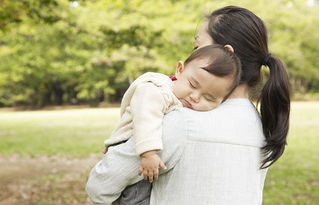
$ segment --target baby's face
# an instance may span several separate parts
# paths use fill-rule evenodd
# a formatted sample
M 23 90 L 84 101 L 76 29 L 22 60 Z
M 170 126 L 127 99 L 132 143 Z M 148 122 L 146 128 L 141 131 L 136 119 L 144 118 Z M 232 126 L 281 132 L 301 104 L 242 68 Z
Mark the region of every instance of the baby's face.
M 173 91 L 177 98 L 182 102 L 183 106 L 196 110 L 201 111 L 206 111 L 211 110 L 215 108 L 220 104 L 221 104 L 224 98 L 229 92 L 233 82 L 233 79 L 230 77 L 223 77 L 223 78 L 216 76 L 201 68 L 208 65 L 208 59 L 195 59 L 190 62 L 184 67 L 183 63 L 180 62 L 177 67 L 176 74 L 177 81 L 174 81 Z

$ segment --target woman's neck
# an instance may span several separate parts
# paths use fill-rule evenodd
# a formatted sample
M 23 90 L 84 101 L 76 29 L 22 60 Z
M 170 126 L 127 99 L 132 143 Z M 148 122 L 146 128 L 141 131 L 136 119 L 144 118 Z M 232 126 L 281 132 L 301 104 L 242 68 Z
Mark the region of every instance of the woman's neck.
M 249 88 L 247 84 L 241 84 L 240 86 L 239 84 L 228 98 L 249 98 Z

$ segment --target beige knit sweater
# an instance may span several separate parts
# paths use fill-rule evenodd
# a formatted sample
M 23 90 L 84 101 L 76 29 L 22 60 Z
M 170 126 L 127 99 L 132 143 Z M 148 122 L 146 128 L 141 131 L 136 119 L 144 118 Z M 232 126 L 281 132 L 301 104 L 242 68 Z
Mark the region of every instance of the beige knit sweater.
M 132 137 L 135 143 L 136 152 L 139 154 L 152 150 L 163 150 L 162 139 L 162 124 L 163 116 L 177 107 L 182 106 L 181 102 L 177 99 L 172 90 L 173 82 L 168 76 L 158 73 L 149 72 L 140 76 L 133 82 L 125 93 L 122 100 L 120 110 L 121 118 L 120 122 L 109 138 L 104 141 L 105 145 L 108 146 L 127 140 Z

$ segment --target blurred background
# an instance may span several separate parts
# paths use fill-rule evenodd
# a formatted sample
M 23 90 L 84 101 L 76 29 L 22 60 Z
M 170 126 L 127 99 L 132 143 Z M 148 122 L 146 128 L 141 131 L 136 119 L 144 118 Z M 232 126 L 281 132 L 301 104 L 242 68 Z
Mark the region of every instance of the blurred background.
M 205 15 L 216 9 L 229 5 L 235 5 L 247 8 L 264 20 L 269 32 L 270 52 L 283 60 L 287 67 L 293 92 L 291 123 L 287 149 L 283 157 L 269 170 L 264 193 L 264 205 L 319 205 L 319 36 L 319 0 L 279 0 L 275 1 L 259 0 L 222 0 L 80 0 L 76 1 L 62 0 L 0 0 L 0 168 L 0 205 L 13 204 L 57 205 L 68 204 L 91 204 L 83 190 L 89 170 L 102 156 L 103 140 L 107 138 L 119 119 L 119 103 L 123 94 L 133 80 L 142 73 L 152 71 L 173 75 L 177 61 L 185 59 L 192 52 L 194 38 L 199 27 L 205 20 Z

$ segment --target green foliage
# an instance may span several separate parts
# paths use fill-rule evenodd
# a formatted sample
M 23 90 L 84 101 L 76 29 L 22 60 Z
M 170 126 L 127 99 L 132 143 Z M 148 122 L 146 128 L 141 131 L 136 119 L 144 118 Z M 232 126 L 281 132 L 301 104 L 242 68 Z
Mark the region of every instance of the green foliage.
M 230 0 L 221 2 L 200 0 L 194 1 L 150 0 L 146 1 L 138 0 L 129 1 L 120 0 L 71 1 L 65 0 L 0 0 L 0 106 L 11 106 L 23 104 L 38 106 L 53 104 L 84 102 L 118 101 L 132 80 L 142 73 L 149 71 L 155 71 L 172 74 L 177 61 L 185 59 L 191 52 L 194 38 L 198 26 L 205 20 L 204 15 L 215 9 L 232 4 L 238 5 L 237 1 Z M 317 29 L 319 26 L 318 3 L 311 7 L 307 6 L 305 0 L 285 1 L 259 1 L 245 0 L 239 5 L 248 8 L 264 19 L 270 33 L 270 49 L 273 54 L 282 58 L 287 65 L 294 89 L 301 93 L 306 91 L 319 92 L 319 75 L 316 71 L 319 65 L 316 59 L 319 52 L 319 38 Z

